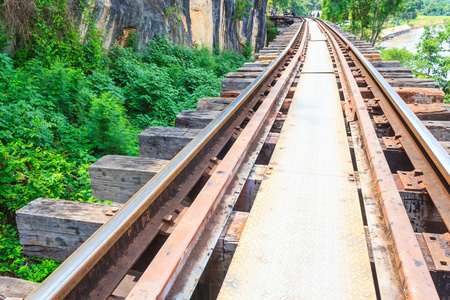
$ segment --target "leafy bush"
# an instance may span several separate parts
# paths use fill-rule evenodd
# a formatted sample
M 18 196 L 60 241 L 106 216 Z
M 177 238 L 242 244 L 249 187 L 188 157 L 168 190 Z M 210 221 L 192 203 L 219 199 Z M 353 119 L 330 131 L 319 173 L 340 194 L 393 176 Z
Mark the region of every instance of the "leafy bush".
M 450 93 L 450 81 L 448 77 L 450 70 L 450 57 L 444 55 L 445 51 L 445 46 L 450 39 L 450 22 L 447 21 L 442 28 L 426 26 L 423 28 L 425 29 L 417 46 L 417 52 L 414 56 L 414 58 L 410 63 L 416 74 L 420 74 L 436 80 L 438 86 L 446 93 Z
M 80 68 L 86 71 L 96 70 L 101 67 L 104 59 L 102 44 L 103 40 L 101 33 L 95 26 L 94 5 L 93 1 L 80 1 L 76 8 L 74 3 L 69 5 L 67 0 L 23 0 L 20 5 L 12 5 L 8 1 L 1 6 L 0 19 L 7 21 L 7 31 L 12 32 L 11 38 L 15 46 L 14 58 L 17 65 L 21 65 L 32 59 L 38 59 L 43 64 L 48 66 L 58 59 L 64 61 L 67 65 Z M 78 21 L 68 12 L 72 9 L 79 10 L 85 29 L 84 33 L 75 26 Z
M 235 5 L 235 11 L 232 17 L 233 18 L 237 20 L 242 21 L 244 17 L 246 18 L 250 16 L 250 13 L 246 11 L 249 9 L 254 7 L 251 1 L 247 0 L 236 0 Z
M 93 142 L 93 150 L 98 153 L 111 154 L 109 153 L 136 155 L 138 154 L 136 140 L 133 136 L 137 136 L 138 133 L 130 128 L 129 123 L 122 104 L 119 99 L 112 97 L 109 93 L 105 93 L 98 97 L 94 97 L 92 101 L 88 119 L 87 118 L 86 125 L 88 135 Z
M 390 49 L 382 49 L 381 52 L 381 56 L 382 60 L 391 61 L 396 60 L 400 61 L 401 64 L 404 65 L 413 57 L 413 54 L 404 48 L 402 49 L 396 48 L 392 48 Z
M 269 16 L 266 16 L 267 36 L 267 41 L 268 43 L 272 42 L 277 36 L 278 34 L 278 28 L 281 26 L 275 26 L 275 24 L 270 20 Z
M 17 50 L 11 58 L 0 52 L 0 220 L 0 273 L 38 282 L 44 279 L 60 264 L 54 261 L 23 256 L 15 224 L 15 211 L 39 197 L 95 202 L 92 195 L 88 171 L 88 166 L 104 154 L 117 154 L 138 155 L 137 134 L 149 125 L 168 126 L 173 124 L 176 115 L 182 110 L 195 108 L 197 100 L 202 97 L 219 96 L 221 79 L 229 72 L 241 66 L 248 58 L 233 52 L 198 48 L 192 49 L 171 43 L 163 36 L 156 37 L 139 53 L 136 46 L 137 36 L 132 34 L 126 42 L 126 48 L 118 46 L 106 51 L 102 48 L 103 40 L 95 26 L 92 1 L 81 1 L 78 7 L 84 27 L 85 35 L 75 25 L 76 21 L 68 13 L 68 0 L 23 0 L 19 10 L 8 1 L 4 6 L 0 5 L 0 18 L 18 26 L 6 29 L 15 34 L 11 38 Z M 4 46 L 6 39 L 0 39 L 0 47 Z
M 40 197 L 75 200 L 92 201 L 92 194 L 90 190 L 90 182 L 88 177 L 84 176 L 89 162 L 93 162 L 95 159 L 87 157 L 85 162 L 79 159 L 78 154 L 74 154 L 67 151 L 62 152 L 38 147 L 31 143 L 26 143 L 22 141 L 17 141 L 6 144 L 0 143 L 0 214 L 8 221 L 14 220 L 14 212 L 33 200 Z M 75 156 L 74 160 L 71 156 Z
M 60 262 L 50 260 L 31 257 L 24 257 L 21 252 L 22 246 L 20 245 L 17 231 L 13 226 L 0 224 L 0 275 L 13 276 L 15 275 L 23 279 L 36 282 L 41 282 L 57 268 L 60 264 Z
M 168 18 L 172 16 L 175 17 L 175 18 L 177 22 L 181 22 L 182 20 L 182 16 L 181 18 L 180 11 L 181 11 L 185 8 L 184 7 L 180 5 L 174 5 L 167 7 L 164 13 L 164 17 Z
M 136 31 L 131 31 L 125 40 L 125 48 L 130 48 L 134 50 L 132 51 L 138 51 L 139 41 L 140 40 L 138 35 Z
M 250 59 L 252 57 L 253 51 L 254 50 L 249 41 L 246 41 L 245 44 L 241 44 L 242 47 L 243 45 L 242 55 L 248 59 Z

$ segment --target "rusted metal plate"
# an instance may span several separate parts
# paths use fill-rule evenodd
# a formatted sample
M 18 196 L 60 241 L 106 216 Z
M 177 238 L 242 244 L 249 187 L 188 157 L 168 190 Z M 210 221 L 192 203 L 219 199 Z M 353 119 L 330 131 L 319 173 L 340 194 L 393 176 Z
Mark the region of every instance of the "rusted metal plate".
M 391 248 L 392 243 L 389 237 L 389 233 L 386 227 L 379 225 L 384 223 L 383 213 L 379 204 L 380 200 L 376 188 L 376 183 L 373 179 L 369 160 L 363 148 L 361 132 L 357 122 L 353 122 L 349 124 L 352 135 L 352 142 L 356 160 L 359 180 L 358 184 L 361 188 L 361 192 L 364 202 L 364 207 L 370 238 L 373 260 L 375 267 L 379 293 L 382 300 L 387 300 L 394 299 L 398 300 L 405 299 L 403 292 L 403 288 L 394 259 L 394 254 Z
M 386 147 L 386 149 L 393 150 L 398 150 L 403 148 L 400 140 L 401 136 L 399 135 L 397 135 L 393 137 L 382 137 L 382 139 Z
M 374 115 L 373 118 L 374 121 L 377 126 L 385 126 L 389 124 L 389 122 L 385 115 Z
M 369 110 L 369 108 L 372 109 L 381 107 L 379 105 L 379 99 L 375 99 L 377 98 L 373 99 L 369 99 L 366 103 L 366 105 Z
M 261 299 L 265 297 L 273 299 L 338 299 L 353 298 L 376 299 L 356 186 L 354 181 L 349 180 L 349 174 L 353 172 L 351 160 L 335 76 L 334 73 L 302 74 L 293 101 L 266 174 L 267 180 L 263 181 L 218 299 Z M 308 53 L 305 65 L 330 58 Z
M 450 233 L 440 234 L 422 233 L 423 237 L 429 250 L 433 260 L 436 271 L 450 271 Z
M 248 213 L 244 212 L 233 212 L 228 222 L 229 224 L 227 231 L 224 231 L 222 236 L 221 237 L 223 241 L 224 245 L 225 248 L 227 244 L 237 244 L 239 241 L 244 228 L 248 218 Z
M 421 176 L 423 174 L 420 170 L 415 170 L 410 172 L 404 171 L 399 171 L 397 172 L 405 190 L 410 191 L 421 191 L 426 190 L 426 185 L 425 185 Z

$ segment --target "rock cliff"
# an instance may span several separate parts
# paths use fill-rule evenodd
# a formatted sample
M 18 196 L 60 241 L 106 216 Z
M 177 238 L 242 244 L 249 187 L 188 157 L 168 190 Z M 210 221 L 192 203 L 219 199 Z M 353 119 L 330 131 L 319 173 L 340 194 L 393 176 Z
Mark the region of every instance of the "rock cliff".
M 173 1 L 151 0 L 96 0 L 97 25 L 105 31 L 105 46 L 109 46 L 116 42 L 122 44 L 130 32 L 135 31 L 139 39 L 139 46 L 144 45 L 156 35 L 164 34 L 171 40 L 179 44 L 191 46 L 195 44 L 223 49 L 240 51 L 243 44 L 248 40 L 256 50 L 261 49 L 265 44 L 266 26 L 265 14 L 268 0 L 251 0 L 253 8 L 246 9 L 250 17 L 244 17 L 243 21 L 239 21 L 232 18 L 235 12 L 235 0 L 183 0 Z

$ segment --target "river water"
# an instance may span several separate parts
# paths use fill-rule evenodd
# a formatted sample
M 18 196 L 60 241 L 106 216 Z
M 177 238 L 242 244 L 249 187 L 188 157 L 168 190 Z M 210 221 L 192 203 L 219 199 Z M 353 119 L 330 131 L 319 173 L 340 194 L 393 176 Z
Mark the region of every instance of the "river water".
M 376 44 L 378 45 L 376 46 L 381 46 L 387 48 L 385 49 L 395 48 L 393 47 L 398 48 L 400 49 L 405 48 L 409 51 L 415 53 L 416 51 L 415 45 L 419 42 L 421 36 L 424 31 L 424 28 L 416 28 L 418 29 L 413 29 L 409 32 L 381 42 Z
M 418 29 L 413 29 L 409 32 L 381 42 L 377 43 L 376 46 L 381 46 L 387 48 L 385 49 L 397 48 L 401 49 L 404 48 L 411 52 L 416 53 L 416 45 L 420 40 L 421 36 L 424 31 L 424 28 L 416 28 Z M 442 53 L 446 56 L 450 56 L 450 50 L 449 52 L 450 45 L 447 44 L 443 47 L 448 50 Z
M 413 29 L 409 32 L 398 36 L 396 36 L 391 39 L 380 42 L 375 45 L 378 46 L 385 47 L 385 49 L 397 48 L 401 49 L 404 48 L 413 53 L 416 53 L 416 45 L 420 40 L 421 36 L 424 31 L 424 28 L 416 28 L 418 29 Z M 450 56 L 450 44 L 446 43 L 443 47 L 448 50 L 442 53 L 445 56 Z M 447 74 L 447 79 L 450 80 L 450 70 Z

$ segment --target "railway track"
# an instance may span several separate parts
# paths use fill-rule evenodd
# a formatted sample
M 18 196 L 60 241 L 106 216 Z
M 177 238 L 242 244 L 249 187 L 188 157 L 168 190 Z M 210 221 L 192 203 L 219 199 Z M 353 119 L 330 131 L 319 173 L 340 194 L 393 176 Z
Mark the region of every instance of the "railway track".
M 215 251 L 234 225 L 239 222 L 236 244 L 243 227 L 245 239 L 251 239 L 251 229 L 245 229 L 245 219 L 253 220 L 251 206 L 258 200 L 257 188 L 249 193 L 249 187 L 255 187 L 254 178 L 259 177 L 258 186 L 278 170 L 277 161 L 284 146 L 276 142 L 292 133 L 289 126 L 294 127 L 297 110 L 289 109 L 309 89 L 300 84 L 305 74 L 326 73 L 338 95 L 335 101 L 343 110 L 345 129 L 347 136 L 341 146 L 352 160 L 353 170 L 345 175 L 355 187 L 358 233 L 365 237 L 358 242 L 370 274 L 366 274 L 365 294 L 357 295 L 367 299 L 448 299 L 450 295 L 449 242 L 448 230 L 450 223 L 450 159 L 447 153 L 364 55 L 332 25 L 318 20 L 299 19 L 257 55 L 257 61 L 224 79 L 222 98 L 201 100 L 198 107 L 218 109 L 222 112 L 184 113 L 175 123 L 185 128 L 183 134 L 197 135 L 150 180 L 48 278 L 25 299 L 171 299 L 206 298 L 196 288 L 199 282 L 212 282 L 204 277 L 215 276 L 210 270 Z M 228 264 L 219 265 L 225 269 L 216 281 L 225 281 L 224 286 L 209 286 L 208 297 L 225 299 L 229 297 L 242 298 L 245 284 L 237 289 L 231 272 L 224 278 Z M 323 72 L 321 63 L 312 70 L 306 71 L 304 61 L 313 57 L 311 37 L 317 34 L 321 31 L 318 41 L 325 44 L 332 69 Z M 147 131 L 139 136 L 143 146 L 140 155 L 153 155 L 152 159 L 168 160 L 172 146 L 158 151 L 150 150 L 153 132 Z M 418 205 L 426 206 L 433 216 L 420 215 Z M 239 259 L 246 246 L 239 247 L 235 259 Z M 257 300 L 262 294 L 246 294 Z M 429 223 L 435 225 L 431 231 L 427 231 Z M 213 119 L 202 131 L 201 126 L 209 121 Z M 284 232 L 276 231 L 275 235 L 283 236 Z M 317 228 L 318 233 L 330 228 Z M 334 247 L 324 240 L 326 247 Z M 302 294 L 292 294 L 293 299 Z M 236 265 L 233 260 L 230 271 Z M 287 121 L 288 129 L 282 126 Z

